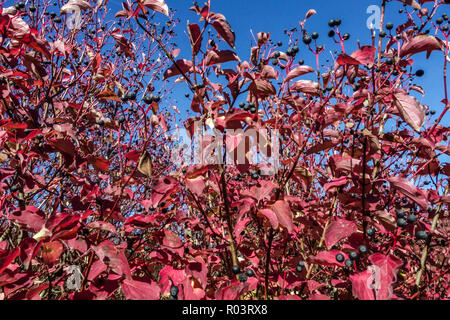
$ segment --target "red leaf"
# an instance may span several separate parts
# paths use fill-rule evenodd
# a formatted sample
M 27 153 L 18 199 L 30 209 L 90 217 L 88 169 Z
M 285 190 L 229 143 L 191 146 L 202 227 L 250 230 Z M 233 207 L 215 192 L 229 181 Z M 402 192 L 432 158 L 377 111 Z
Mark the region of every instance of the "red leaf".
M 269 81 L 261 79 L 255 79 L 249 86 L 249 90 L 254 94 L 263 96 L 276 94 L 276 90 L 275 88 Z
M 287 75 L 285 79 L 285 82 L 287 82 L 291 80 L 296 77 L 306 74 L 314 72 L 314 70 L 312 67 L 308 66 L 299 66 L 290 71 Z
M 278 79 L 279 75 L 278 71 L 274 71 L 276 70 L 271 66 L 267 65 L 265 65 L 262 70 L 261 73 L 261 78 L 264 79 Z
M 96 253 L 99 258 L 106 264 L 110 266 L 113 271 L 120 275 L 124 274 L 128 279 L 131 279 L 131 273 L 129 265 L 127 260 L 122 250 L 118 249 L 110 240 L 106 240 L 101 243 L 97 246 L 93 247 L 93 249 Z
M 16 248 L 7 254 L 0 256 L 0 274 L 6 269 L 15 258 L 19 256 L 20 252 L 20 248 L 16 247 Z
M 409 198 L 414 201 L 424 209 L 426 210 L 428 207 L 428 202 L 424 193 L 411 182 L 405 178 L 399 177 L 392 177 L 388 179 L 389 183 L 401 193 Z
M 290 88 L 294 91 L 299 91 L 308 94 L 313 94 L 317 95 L 318 93 L 319 87 L 320 87 L 318 83 L 310 80 L 297 80 Z
M 199 197 L 203 194 L 204 188 L 205 190 L 206 185 L 204 181 L 203 177 L 200 176 L 195 178 L 189 179 L 188 177 L 185 182 L 188 189 L 197 196 Z
M 44 243 L 40 249 L 40 254 L 42 258 L 46 264 L 51 265 L 57 262 L 60 256 L 63 252 L 64 248 L 61 242 L 59 241 L 54 241 L 50 242 Z
M 192 51 L 194 56 L 196 56 L 199 51 L 201 47 L 202 39 L 200 28 L 198 24 L 193 23 L 195 24 L 188 24 L 188 32 L 191 44 Z
M 340 54 L 337 60 L 337 63 L 342 66 L 349 65 L 359 65 L 360 63 L 358 60 L 344 53 L 342 54 Z
M 33 298 L 44 290 L 45 290 L 49 287 L 49 283 L 47 282 L 46 282 L 39 285 L 33 287 L 28 290 L 26 294 L 26 298 L 29 300 L 33 300 Z M 40 299 L 40 297 L 36 297 L 39 299 Z
M 116 233 L 116 228 L 111 224 L 107 222 L 101 221 L 94 221 L 86 225 L 87 228 L 98 229 L 98 230 L 107 231 L 112 233 Z
M 421 34 L 416 36 L 408 41 L 404 43 L 400 49 L 400 57 L 402 57 L 425 51 L 427 52 L 427 58 L 429 57 L 432 51 L 437 50 L 443 50 L 444 45 L 440 39 L 434 36 Z
M 124 155 L 126 158 L 135 162 L 138 162 L 140 157 L 140 152 L 136 150 L 134 150 Z
M 241 193 L 241 195 L 245 196 L 249 196 L 259 201 L 263 200 L 267 197 L 272 193 L 274 189 L 278 187 L 277 185 L 270 181 L 262 181 L 257 185 L 253 186 L 247 191 Z
M 273 210 L 267 209 L 262 209 L 258 211 L 258 215 L 262 215 L 266 217 L 269 221 L 271 224 L 273 229 L 277 230 L 279 225 L 277 216 Z
M 240 61 L 239 57 L 236 54 L 236 53 L 230 50 L 210 50 L 207 55 L 205 60 L 205 64 L 209 66 L 209 65 L 228 62 L 231 61 Z
M 294 228 L 293 222 L 292 215 L 289 205 L 286 201 L 282 200 L 278 200 L 273 204 L 271 208 L 275 213 L 277 216 L 278 222 L 288 230 L 288 232 L 292 232 Z
M 407 4 L 411 6 L 416 9 L 420 10 L 421 8 L 420 4 L 418 3 L 414 0 L 396 0 L 401 2 L 403 2 L 401 3 Z M 426 2 L 423 0 L 421 0 L 421 2 Z M 431 1 L 433 0 L 429 0 L 427 1 Z
M 43 225 L 44 227 L 45 219 L 39 214 L 41 213 L 37 208 L 31 207 L 25 207 L 27 208 L 23 211 L 17 211 L 12 213 L 8 218 L 20 224 L 25 226 L 31 230 L 35 232 L 37 232 L 42 229 Z M 32 209 L 37 209 L 35 210 Z
M 420 132 L 420 129 L 423 125 L 425 121 L 425 113 L 424 109 L 421 105 L 417 99 L 409 95 L 402 91 L 398 90 L 394 95 L 394 101 L 396 105 L 402 119 L 412 127 L 415 131 Z
M 154 282 L 148 283 L 140 281 L 131 280 L 125 279 L 121 285 L 125 298 L 131 300 L 159 300 L 160 296 L 160 289 L 158 285 Z
M 220 19 L 216 20 L 214 20 L 211 24 L 222 38 L 234 49 L 235 49 L 235 35 L 231 28 L 230 24 L 227 21 Z
M 349 278 L 352 283 L 352 292 L 354 296 L 360 300 L 375 300 L 374 292 L 372 288 L 372 281 L 373 273 L 367 270 L 356 274 L 351 274 Z
M 336 249 L 328 251 L 323 251 L 319 252 L 316 256 L 311 256 L 308 258 L 308 262 L 310 263 L 322 265 L 327 266 L 344 266 L 344 262 L 339 262 L 335 259 L 337 254 L 342 254 L 345 258 L 346 254 Z
M 328 249 L 329 249 L 338 242 L 354 233 L 358 230 L 356 225 L 354 222 L 343 219 L 339 219 L 331 222 L 328 226 L 325 232 L 325 243 Z
M 164 80 L 170 77 L 176 76 L 177 75 L 181 75 L 180 70 L 185 74 L 191 71 L 191 69 L 193 66 L 192 61 L 184 59 L 180 59 L 182 60 L 177 60 L 174 65 L 173 65 L 164 72 L 163 78 Z
M 305 16 L 305 19 L 309 19 L 309 18 L 317 13 L 315 9 L 309 9 Z
M 324 184 L 324 190 L 327 191 L 331 188 L 337 187 L 339 186 L 346 185 L 348 182 L 348 178 L 344 176 L 334 179 L 328 183 Z
M 105 159 L 102 157 L 96 157 L 90 156 L 89 158 L 88 156 L 88 161 L 98 170 L 103 171 L 107 171 L 109 168 L 109 161 Z
M 360 62 L 361 64 L 366 65 L 372 66 L 374 63 L 376 48 L 371 46 L 363 46 L 358 50 L 352 53 L 351 56 L 352 57 Z
M 174 233 L 168 230 L 164 230 L 165 235 L 162 242 L 161 247 L 168 249 L 173 252 L 178 254 L 181 258 L 183 256 L 184 252 L 184 247 L 182 242 L 178 236 Z
M 68 139 L 67 139 L 61 138 L 63 139 L 55 139 L 48 142 L 57 150 L 62 153 L 64 153 L 73 156 L 75 153 L 75 147 L 72 142 Z

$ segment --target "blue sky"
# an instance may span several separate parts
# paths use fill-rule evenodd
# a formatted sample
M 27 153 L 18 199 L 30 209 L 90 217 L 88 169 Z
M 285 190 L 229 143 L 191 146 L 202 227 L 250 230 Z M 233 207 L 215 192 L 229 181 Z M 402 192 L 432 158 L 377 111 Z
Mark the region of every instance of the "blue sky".
M 236 51 L 242 60 L 249 60 L 250 50 L 253 38 L 251 32 L 256 35 L 259 31 L 270 32 L 274 42 L 283 41 L 282 51 L 288 48 L 288 39 L 283 30 L 298 27 L 298 23 L 304 18 L 307 11 L 313 7 L 318 13 L 309 19 L 306 26 L 309 33 L 316 31 L 320 36 L 317 43 L 323 44 L 327 52 L 336 50 L 340 51 L 340 47 L 331 40 L 327 35 L 329 28 L 327 23 L 329 19 L 340 18 L 342 22 L 340 29 L 342 33 L 347 32 L 351 34 L 351 40 L 346 43 L 346 50 L 350 52 L 357 49 L 357 39 L 362 45 L 371 43 L 369 30 L 366 26 L 366 22 L 370 15 L 366 9 L 371 5 L 380 5 L 382 1 L 372 0 L 343 0 L 339 1 L 321 0 L 311 1 L 282 0 L 212 0 L 212 11 L 224 14 L 236 34 Z M 425 75 L 413 81 L 423 87 L 426 93 L 424 97 L 416 95 L 422 103 L 428 105 L 437 112 L 433 120 L 440 114 L 444 106 L 440 101 L 443 97 L 443 78 L 442 74 L 443 56 L 440 52 L 433 52 L 430 58 L 426 60 L 425 53 L 417 54 L 412 58 L 416 61 L 414 70 L 425 69 Z M 176 16 L 180 18 L 182 22 L 176 27 L 177 35 L 176 42 L 181 48 L 180 58 L 190 59 L 190 47 L 186 32 L 186 21 L 198 22 L 198 16 L 189 9 L 193 2 L 185 0 L 165 0 L 169 7 L 177 10 Z M 398 13 L 399 9 L 405 9 L 400 1 L 392 1 L 387 4 L 387 12 L 385 22 L 392 22 L 396 26 L 405 21 L 405 15 Z M 176 86 L 174 97 L 180 110 L 185 110 L 184 104 L 188 105 L 189 100 L 183 96 L 188 91 L 184 84 Z M 305 64 L 315 66 L 315 57 L 302 43 L 297 58 L 305 60 Z M 112 11 L 121 9 L 119 1 L 109 1 Z M 436 17 L 440 16 L 449 6 L 442 6 Z M 321 64 L 331 56 L 324 53 L 321 57 Z M 229 49 L 228 45 L 223 42 L 219 46 L 224 49 Z M 447 115 L 444 119 L 443 124 L 448 125 L 449 121 Z M 199 1 L 200 7 L 203 2 Z M 160 15 L 163 21 L 164 16 Z

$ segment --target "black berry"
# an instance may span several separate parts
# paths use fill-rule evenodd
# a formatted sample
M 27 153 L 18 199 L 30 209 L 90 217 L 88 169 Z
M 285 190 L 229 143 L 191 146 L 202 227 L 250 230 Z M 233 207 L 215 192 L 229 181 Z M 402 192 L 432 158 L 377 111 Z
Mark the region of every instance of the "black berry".
M 428 238 L 428 233 L 426 231 L 420 230 L 421 231 L 417 231 L 415 235 L 416 235 L 416 238 L 420 240 L 424 240 Z
M 345 259 L 344 255 L 340 254 L 337 254 L 336 257 L 336 261 L 341 262 L 343 262 Z
M 311 37 L 310 37 L 307 35 L 306 34 L 303 38 L 303 42 L 306 44 L 310 44 L 312 40 Z
M 353 263 L 352 260 L 348 259 L 346 260 L 345 261 L 345 266 L 350 268 L 353 267 Z
M 232 272 L 237 275 L 238 274 L 240 273 L 240 267 L 236 265 L 235 264 L 232 268 Z
M 422 77 L 424 74 L 424 70 L 420 69 L 418 70 L 417 70 L 415 74 L 417 75 L 415 76 Z
M 179 288 L 177 286 L 173 285 L 172 285 L 170 289 L 170 295 L 175 297 L 177 296 L 179 292 Z
M 351 251 L 349 254 L 349 258 L 352 260 L 356 260 L 358 257 L 358 253 L 355 251 Z
M 360 245 L 358 248 L 359 253 L 362 254 L 367 253 L 368 250 L 366 246 L 364 245 Z
M 397 226 L 400 227 L 406 227 L 407 225 L 407 223 L 405 219 L 404 218 L 400 218 L 398 219 L 397 220 Z
M 366 230 L 366 234 L 371 237 L 375 235 L 376 231 L 374 228 L 371 227 Z
M 407 220 L 408 223 L 415 223 L 417 220 L 417 216 L 413 214 L 409 214 L 411 215 L 408 215 Z

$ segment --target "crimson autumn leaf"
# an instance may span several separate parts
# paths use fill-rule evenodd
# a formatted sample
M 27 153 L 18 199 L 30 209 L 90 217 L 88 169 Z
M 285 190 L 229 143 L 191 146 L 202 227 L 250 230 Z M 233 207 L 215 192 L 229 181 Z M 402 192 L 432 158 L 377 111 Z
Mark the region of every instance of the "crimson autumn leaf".
M 140 281 L 124 279 L 121 285 L 122 290 L 126 298 L 132 300 L 159 300 L 160 294 L 160 289 L 158 285 L 154 282 L 148 283 Z
M 373 281 L 373 274 L 370 270 L 365 270 L 365 271 L 358 273 L 350 275 L 349 278 L 352 284 L 352 294 L 360 300 L 375 300 L 375 296 L 372 287 L 374 286 Z
M 421 8 L 420 4 L 418 3 L 414 0 L 396 0 L 402 2 L 405 4 L 407 4 L 411 6 L 416 9 L 420 10 Z
M 278 186 L 272 182 L 270 181 L 262 181 L 257 184 L 257 185 L 253 186 L 248 190 L 242 192 L 240 193 L 244 196 L 252 197 L 258 201 L 260 201 L 268 197 Z
M 400 57 L 402 57 L 425 51 L 427 52 L 427 58 L 429 57 L 432 51 L 437 50 L 443 50 L 443 45 L 442 40 L 434 36 L 426 35 L 421 34 L 416 36 L 409 40 L 404 43 L 400 49 Z
M 344 53 L 343 53 L 339 55 L 337 59 L 337 63 L 341 66 L 350 65 L 359 65 L 360 63 L 360 61 L 355 58 L 348 55 Z
M 308 261 L 309 263 L 322 265 L 329 266 L 344 266 L 344 262 L 338 262 L 336 259 L 336 255 L 341 254 L 345 257 L 347 255 L 341 251 L 334 249 L 333 250 L 327 251 L 322 251 L 317 254 L 318 255 L 308 257 Z
M 362 47 L 351 54 L 351 57 L 357 60 L 361 64 L 365 65 L 372 66 L 374 63 L 376 48 L 372 46 L 362 46 Z
M 198 24 L 192 23 L 194 24 L 189 24 L 187 25 L 188 29 L 188 32 L 192 50 L 194 56 L 196 56 L 200 50 L 202 42 L 202 37 L 201 33 L 200 28 Z
M 116 41 L 120 48 L 129 58 L 134 59 L 134 44 L 132 43 L 127 39 L 126 39 L 124 35 L 118 33 L 119 31 L 112 33 L 112 36 Z
M 231 28 L 230 24 L 226 21 L 222 19 L 218 19 L 211 22 L 212 25 L 221 37 L 234 49 L 235 49 L 235 35 Z
M 291 86 L 291 90 L 296 91 L 298 91 L 306 94 L 317 95 L 320 87 L 320 85 L 316 82 L 309 80 L 298 80 Z
M 20 248 L 17 247 L 10 251 L 0 251 L 0 275 L 6 269 L 15 258 L 19 256 L 20 252 Z
M 174 233 L 168 230 L 164 230 L 164 236 L 161 246 L 177 254 L 181 257 L 184 255 L 184 248 L 182 243 L 179 237 Z
M 402 119 L 412 127 L 415 131 L 420 132 L 420 128 L 423 126 L 425 119 L 425 113 L 424 109 L 416 98 L 413 97 L 401 90 L 397 90 L 394 95 L 394 101 L 396 105 Z
M 276 214 L 273 210 L 266 208 L 264 209 L 260 209 L 258 212 L 258 216 L 262 216 L 266 217 L 269 221 L 273 229 L 277 230 L 279 226 L 279 223 L 278 218 Z
M 231 61 L 240 61 L 239 57 L 233 51 L 229 50 L 210 50 L 207 55 L 205 60 L 205 64 L 209 66 L 209 65 L 228 62 Z
M 305 19 L 309 19 L 309 18 L 317 13 L 315 9 L 309 9 L 306 14 L 305 17 Z
M 123 249 L 118 248 L 109 240 L 105 240 L 97 246 L 94 246 L 93 249 L 101 261 L 108 265 L 111 269 L 113 271 L 120 275 L 125 275 L 129 279 L 131 279 L 131 272 L 130 267 L 126 258 L 123 252 Z
M 14 221 L 24 226 L 28 229 L 35 232 L 39 231 L 44 226 L 45 220 L 43 213 L 36 208 L 30 206 L 25 208 L 25 210 L 18 210 L 12 213 L 9 218 Z
M 90 228 L 99 230 L 106 231 L 110 232 L 114 234 L 116 233 L 116 228 L 110 223 L 102 221 L 94 221 L 86 225 L 87 228 Z
M 261 78 L 264 79 L 278 79 L 279 75 L 278 71 L 275 70 L 272 66 L 266 65 L 265 65 L 262 70 L 261 73 Z
M 163 78 L 164 80 L 171 77 L 178 75 L 180 75 L 180 69 L 183 73 L 187 73 L 192 71 L 192 67 L 193 67 L 192 61 L 184 59 L 180 59 L 182 60 L 177 60 L 174 65 L 173 65 L 165 71 Z
M 314 70 L 312 67 L 308 66 L 300 66 L 291 70 L 287 75 L 284 81 L 287 82 L 299 76 L 310 73 L 314 72 Z
M 249 89 L 252 93 L 256 95 L 256 96 L 261 95 L 263 96 L 276 94 L 276 90 L 275 88 L 269 81 L 261 79 L 256 79 L 249 85 Z
M 348 178 L 344 176 L 337 178 L 323 185 L 325 191 L 327 191 L 331 188 L 333 188 L 345 185 L 348 183 Z
M 192 178 L 187 178 L 185 182 L 188 189 L 194 194 L 198 197 L 201 197 L 203 194 L 206 185 L 204 181 L 203 177 L 199 176 L 198 177 Z
M 418 188 L 410 181 L 405 178 L 401 177 L 392 177 L 386 180 L 396 189 L 401 193 L 417 203 L 420 206 L 424 209 L 428 209 L 428 201 L 424 193 Z
M 348 237 L 354 233 L 358 231 L 357 225 L 352 221 L 347 220 L 343 219 L 338 219 L 331 222 L 326 229 L 324 235 L 325 243 L 328 249 L 331 249 L 331 247 L 341 240 Z
M 107 171 L 109 168 L 109 161 L 103 158 L 104 157 L 98 157 L 90 156 L 89 155 L 88 160 L 97 170 L 103 171 Z
M 48 242 L 43 244 L 40 249 L 40 253 L 39 253 L 45 264 L 51 265 L 57 262 L 60 256 L 63 252 L 64 248 L 61 242 L 59 241 L 51 241 L 53 242 Z
M 293 222 L 292 215 L 289 204 L 286 201 L 282 200 L 277 200 L 271 207 L 271 208 L 275 213 L 277 217 L 279 223 L 286 228 L 288 232 L 292 232 L 294 228 Z

